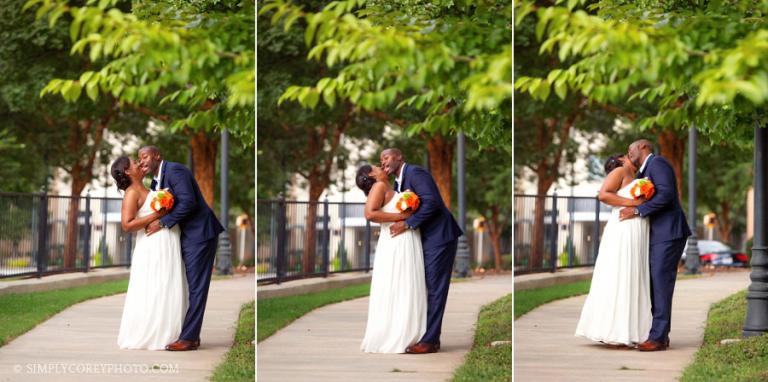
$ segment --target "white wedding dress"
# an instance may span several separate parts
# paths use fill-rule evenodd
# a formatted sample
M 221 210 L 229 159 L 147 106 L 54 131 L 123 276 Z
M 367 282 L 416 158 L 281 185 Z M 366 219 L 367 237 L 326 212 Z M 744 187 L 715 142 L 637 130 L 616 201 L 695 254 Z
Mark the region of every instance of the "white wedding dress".
M 419 230 L 408 230 L 395 237 L 391 237 L 389 229 L 393 223 L 382 223 L 375 258 L 371 285 L 367 324 L 364 338 L 361 345 L 361 351 L 373 353 L 404 353 L 407 347 L 416 343 L 426 332 L 427 298 L 423 253 Z M 382 212 L 397 213 L 395 205 L 400 194 L 396 194 L 382 209 Z
M 176 341 L 181 332 L 188 304 L 188 289 L 184 264 L 181 255 L 179 226 L 175 225 L 172 229 L 163 229 L 147 237 L 143 229 L 138 231 L 135 247 L 132 257 L 129 283 L 117 343 L 121 349 L 137 349 L 164 350 L 166 345 Z M 138 218 L 152 213 L 149 203 L 155 192 L 150 190 L 143 205 L 137 213 Z
M 649 255 L 649 223 L 647 218 L 636 217 L 623 221 L 618 220 L 620 207 L 614 207 L 610 218 L 605 227 L 600 244 L 589 293 L 583 307 L 575 335 L 610 344 L 631 346 L 645 341 L 651 328 L 652 320 L 650 290 Z M 620 197 L 631 198 L 629 190 L 636 180 L 616 192 Z

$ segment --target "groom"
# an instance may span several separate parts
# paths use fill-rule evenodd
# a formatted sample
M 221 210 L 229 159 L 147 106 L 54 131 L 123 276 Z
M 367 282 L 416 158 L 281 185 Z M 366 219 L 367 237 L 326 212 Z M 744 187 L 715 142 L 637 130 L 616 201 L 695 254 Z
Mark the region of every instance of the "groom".
M 652 154 L 653 146 L 650 141 L 643 139 L 630 144 L 627 156 L 639 170 L 638 178 L 648 178 L 654 185 L 656 192 L 652 198 L 637 207 L 621 208 L 620 219 L 624 220 L 637 216 L 650 218 L 650 244 L 649 257 L 653 322 L 647 341 L 638 345 L 637 349 L 641 351 L 652 351 L 665 350 L 669 345 L 669 334 L 671 327 L 671 318 L 672 300 L 678 267 L 687 239 L 691 233 L 679 201 L 676 178 L 673 169 L 666 159 Z
M 421 204 L 414 214 L 406 220 L 394 223 L 390 228 L 391 236 L 396 236 L 408 229 L 420 229 L 424 260 L 427 291 L 427 327 L 424 335 L 417 344 L 407 347 L 406 353 L 415 354 L 434 353 L 440 349 L 440 340 L 441 328 L 458 241 L 458 237 L 462 235 L 462 231 L 445 205 L 439 193 L 437 186 L 430 174 L 423 168 L 405 163 L 402 153 L 396 147 L 383 150 L 380 155 L 381 167 L 387 174 L 396 176 L 394 187 L 396 191 L 412 190 L 420 198 Z
M 166 350 L 173 351 L 195 350 L 199 347 L 201 330 L 218 240 L 218 235 L 225 230 L 203 198 L 198 185 L 189 169 L 179 163 L 163 161 L 159 148 L 147 146 L 140 149 L 138 154 L 142 171 L 146 174 L 152 174 L 153 178 L 151 185 L 152 190 L 168 188 L 174 199 L 174 205 L 169 213 L 158 220 L 153 221 L 146 228 L 146 234 L 150 235 L 162 229 L 169 229 L 178 224 L 181 231 L 180 243 L 189 291 L 189 303 L 181 333 L 177 341 L 166 346 Z

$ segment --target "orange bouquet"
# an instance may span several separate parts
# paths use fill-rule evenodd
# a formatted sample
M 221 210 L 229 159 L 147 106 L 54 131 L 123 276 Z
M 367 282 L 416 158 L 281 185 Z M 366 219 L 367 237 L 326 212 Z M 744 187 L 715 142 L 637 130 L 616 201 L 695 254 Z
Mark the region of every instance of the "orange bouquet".
M 156 192 L 151 201 L 150 206 L 153 211 L 158 212 L 162 209 L 170 210 L 174 203 L 174 199 L 172 194 L 166 189 L 163 189 Z
M 652 182 L 647 178 L 640 178 L 630 189 L 630 193 L 633 198 L 638 199 L 642 197 L 648 200 L 653 196 L 655 192 L 655 188 Z
M 396 203 L 396 207 L 398 211 L 403 212 L 409 209 L 412 211 L 416 210 L 420 204 L 420 201 L 417 195 L 413 191 L 407 190 L 402 193 L 401 194 L 399 199 Z

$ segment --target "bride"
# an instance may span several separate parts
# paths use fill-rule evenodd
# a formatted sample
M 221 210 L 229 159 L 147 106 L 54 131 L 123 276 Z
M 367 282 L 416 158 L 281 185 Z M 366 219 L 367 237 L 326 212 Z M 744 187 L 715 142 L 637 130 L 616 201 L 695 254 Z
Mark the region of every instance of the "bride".
M 178 225 L 147 236 L 143 230 L 149 223 L 165 215 L 169 211 L 154 212 L 150 207 L 150 202 L 156 192 L 147 189 L 141 182 L 145 175 L 136 161 L 123 156 L 114 161 L 111 168 L 111 174 L 118 188 L 125 192 L 122 203 L 121 218 L 122 227 L 125 232 L 137 232 L 135 248 L 132 256 L 130 278 L 118 338 L 118 346 L 123 349 L 136 349 L 165 350 L 166 345 L 175 341 L 179 336 L 187 309 L 188 291 L 184 266 L 181 256 L 179 229 Z
M 426 300 L 427 296 L 423 254 L 419 230 L 408 230 L 392 238 L 388 230 L 394 222 L 407 219 L 413 212 L 409 210 L 400 214 L 395 206 L 400 195 L 390 187 L 388 175 L 380 167 L 365 165 L 357 169 L 356 184 L 366 195 L 365 218 L 381 224 L 381 230 L 376 248 L 370 294 L 367 324 L 364 338 L 361 345 L 361 351 L 373 353 L 404 353 L 407 347 L 418 342 L 426 331 L 427 309 Z
M 589 293 L 582 310 L 575 335 L 603 343 L 612 348 L 630 348 L 646 340 L 652 324 L 649 264 L 649 223 L 647 218 L 638 218 L 619 221 L 619 208 L 640 205 L 645 199 L 633 199 L 629 190 L 635 182 L 636 167 L 623 155 L 616 155 L 609 158 L 605 164 L 606 177 L 599 194 L 600 201 L 614 207 L 610 218 L 605 227 L 600 244 Z

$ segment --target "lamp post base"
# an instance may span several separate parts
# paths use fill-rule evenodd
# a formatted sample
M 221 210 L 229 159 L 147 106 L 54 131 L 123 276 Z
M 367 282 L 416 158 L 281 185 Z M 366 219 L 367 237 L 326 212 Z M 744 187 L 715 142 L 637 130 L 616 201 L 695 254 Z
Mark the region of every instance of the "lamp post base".
M 687 245 L 685 267 L 686 269 L 684 274 L 691 275 L 700 274 L 699 268 L 700 262 L 699 256 L 700 254 L 698 250 L 697 241 L 698 241 L 695 235 L 689 237 Z
M 760 296 L 747 296 L 747 303 L 748 305 L 746 321 L 742 332 L 744 337 L 759 336 L 768 333 L 768 324 L 765 319 L 768 315 L 768 297 L 763 292 Z
M 220 234 L 218 243 L 217 256 L 217 263 L 216 270 L 218 275 L 227 275 L 232 274 L 232 251 L 228 233 L 225 231 Z
M 455 277 L 462 278 L 469 277 L 469 259 L 470 257 L 469 248 L 465 234 L 459 237 L 458 241 L 456 259 L 456 263 L 454 269 L 454 273 Z

